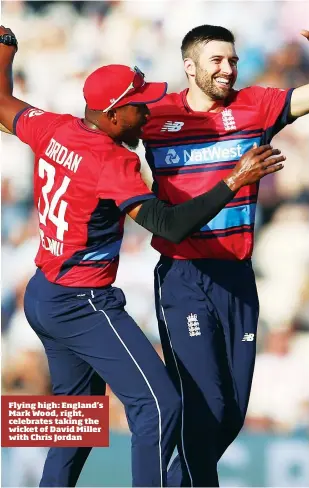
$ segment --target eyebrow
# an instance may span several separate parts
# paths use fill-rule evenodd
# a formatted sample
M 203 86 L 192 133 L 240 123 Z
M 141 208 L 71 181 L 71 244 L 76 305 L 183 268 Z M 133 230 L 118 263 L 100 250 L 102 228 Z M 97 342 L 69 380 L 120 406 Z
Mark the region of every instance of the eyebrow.
M 226 56 L 221 55 L 217 54 L 219 55 L 214 55 L 209 58 L 211 59 L 219 58 L 223 58 Z M 229 57 L 229 59 L 233 59 L 234 60 L 239 61 L 239 57 L 237 56 L 233 56 Z

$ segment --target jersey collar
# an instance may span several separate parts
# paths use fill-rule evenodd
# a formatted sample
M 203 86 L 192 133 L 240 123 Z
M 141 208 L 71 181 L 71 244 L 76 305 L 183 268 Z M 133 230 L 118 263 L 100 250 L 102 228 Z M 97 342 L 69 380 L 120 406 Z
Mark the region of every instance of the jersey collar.
M 189 105 L 187 101 L 187 96 L 189 89 L 190 88 L 186 88 L 186 89 L 180 92 L 181 101 L 184 108 L 188 113 L 195 114 L 200 114 L 198 113 L 205 114 L 210 114 L 208 115 L 216 114 L 222 112 L 197 112 L 192 109 Z M 235 91 L 233 89 L 229 97 L 224 101 L 224 106 L 223 104 L 222 110 L 229 105 L 233 99 L 235 95 Z

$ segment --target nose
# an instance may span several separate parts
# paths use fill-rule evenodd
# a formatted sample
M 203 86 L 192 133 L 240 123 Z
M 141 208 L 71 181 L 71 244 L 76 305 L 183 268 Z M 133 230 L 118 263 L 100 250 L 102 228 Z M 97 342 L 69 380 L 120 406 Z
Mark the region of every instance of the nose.
M 221 72 L 227 75 L 231 75 L 233 72 L 233 70 L 228 60 L 227 59 L 223 59 L 221 63 Z

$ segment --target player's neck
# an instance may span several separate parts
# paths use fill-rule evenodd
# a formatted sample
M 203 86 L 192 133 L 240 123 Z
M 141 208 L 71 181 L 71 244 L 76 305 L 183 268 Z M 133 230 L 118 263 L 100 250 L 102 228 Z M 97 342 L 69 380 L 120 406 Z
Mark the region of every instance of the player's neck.
M 117 141 L 114 135 L 107 129 L 109 128 L 100 127 L 100 126 L 85 118 L 81 120 L 84 124 L 85 125 L 91 129 L 102 133 L 102 134 L 106 135 L 117 142 Z
M 85 118 L 83 118 L 82 121 L 86 126 L 93 130 L 101 131 L 102 133 L 102 131 L 97 125 L 90 121 Z
M 215 100 L 215 101 L 210 98 L 198 88 L 194 89 L 195 88 L 190 87 L 187 93 L 186 99 L 189 106 L 193 111 L 200 112 L 220 112 L 224 106 L 224 100 Z

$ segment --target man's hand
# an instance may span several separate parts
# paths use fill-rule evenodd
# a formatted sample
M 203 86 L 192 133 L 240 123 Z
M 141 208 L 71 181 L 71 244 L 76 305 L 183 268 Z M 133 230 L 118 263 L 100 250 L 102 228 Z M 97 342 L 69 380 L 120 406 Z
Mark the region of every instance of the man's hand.
M 13 133 L 13 127 L 15 116 L 25 108 L 29 107 L 30 105 L 12 96 L 13 85 L 12 66 L 13 61 L 16 51 L 16 47 L 13 45 L 9 45 L 0 43 L 0 124 L 8 131 Z M 1 25 L 0 28 L 0 35 L 8 34 L 13 35 L 12 30 Z M 2 127 L 0 131 L 4 131 Z
M 9 45 L 2 43 L 0 43 L 0 62 L 2 62 L 2 58 L 3 56 L 8 57 L 8 56 L 13 57 L 17 51 L 17 46 L 13 45 Z M 7 28 L 2 25 L 0 25 L 0 36 L 7 34 L 16 37 L 12 31 L 10 30 L 12 29 Z
M 296 118 L 304 115 L 309 114 L 309 83 L 300 87 L 293 89 L 290 105 L 290 117 Z M 303 37 L 309 41 L 309 31 L 304 29 L 299 32 Z
M 303 36 L 309 41 L 309 32 L 308 30 L 304 30 L 304 29 L 300 31 L 300 34 Z
M 12 35 L 16 37 L 15 35 L 10 28 L 6 28 L 5 26 L 1 25 L 0 26 L 0 35 L 8 34 Z
M 280 155 L 280 150 L 274 149 L 269 145 L 264 145 L 259 147 L 255 147 L 246 152 L 240 159 L 231 173 L 224 181 L 232 191 L 237 191 L 242 187 L 256 182 L 266 175 L 279 171 L 284 167 L 282 163 L 287 157 Z

